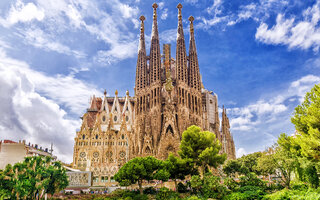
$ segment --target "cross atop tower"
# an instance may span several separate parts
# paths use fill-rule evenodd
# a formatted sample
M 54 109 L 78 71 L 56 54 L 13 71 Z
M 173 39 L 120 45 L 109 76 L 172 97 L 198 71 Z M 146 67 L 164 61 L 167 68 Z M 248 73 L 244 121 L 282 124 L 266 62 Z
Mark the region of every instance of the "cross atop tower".
M 154 10 L 154 14 L 153 12 L 154 17 L 157 17 L 156 8 L 157 10 L 158 6 L 155 2 L 152 6 Z
M 179 11 L 178 10 L 178 14 L 179 20 L 181 18 L 182 20 L 182 16 L 181 11 L 183 7 L 181 3 L 180 2 L 177 6 L 177 7 Z

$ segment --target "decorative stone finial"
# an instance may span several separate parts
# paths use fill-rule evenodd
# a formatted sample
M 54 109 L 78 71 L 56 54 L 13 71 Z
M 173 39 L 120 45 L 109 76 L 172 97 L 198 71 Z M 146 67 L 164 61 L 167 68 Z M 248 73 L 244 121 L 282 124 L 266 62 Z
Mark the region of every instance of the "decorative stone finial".
M 129 95 L 129 91 L 127 89 L 126 94 L 128 97 Z
M 195 17 L 191 16 L 188 18 L 190 22 L 190 33 L 194 33 L 194 29 L 193 24 L 194 18 Z
M 181 11 L 182 7 L 183 7 L 181 3 L 180 2 L 177 6 L 177 7 L 179 11 L 178 12 L 178 16 L 179 20 L 182 20 L 182 16 Z
M 159 8 L 157 7 L 159 6 L 155 3 L 153 3 L 152 7 L 155 9 Z
M 153 14 L 153 18 L 156 19 L 157 17 L 156 8 L 157 10 L 158 6 L 155 2 L 152 6 L 154 10 Z
M 194 17 L 192 16 L 191 16 L 188 18 L 191 23 L 194 21 Z
M 105 88 L 104 95 L 105 97 L 107 94 L 106 89 Z
M 116 89 L 115 94 L 117 97 L 118 95 L 118 91 Z
M 145 18 L 142 14 L 139 19 L 143 22 L 145 19 Z

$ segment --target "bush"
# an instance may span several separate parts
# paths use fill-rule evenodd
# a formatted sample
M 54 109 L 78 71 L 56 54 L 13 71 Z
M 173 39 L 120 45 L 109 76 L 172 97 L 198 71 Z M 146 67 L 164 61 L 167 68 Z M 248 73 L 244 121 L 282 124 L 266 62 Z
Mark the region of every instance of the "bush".
M 194 195 L 192 196 L 191 196 L 185 199 L 190 200 L 199 200 L 201 199 Z
M 295 184 L 294 184 L 290 187 L 294 190 L 307 191 L 308 190 L 308 186 L 306 184 L 302 183 L 297 183 Z
M 188 192 L 187 186 L 180 182 L 179 184 L 178 182 L 177 191 L 180 193 L 184 193 Z
M 239 188 L 239 184 L 232 178 L 227 178 L 225 179 L 224 180 L 224 184 L 229 190 L 234 191 L 238 190 Z
M 157 192 L 153 187 L 149 187 L 143 190 L 144 195 L 145 194 L 156 194 Z
M 179 198 L 177 193 L 173 191 L 172 191 L 165 187 L 160 188 L 160 191 L 157 193 L 156 198 L 158 200 L 176 199 Z
M 122 190 L 121 189 L 117 190 L 116 190 L 111 193 L 110 197 L 126 199 L 127 200 L 141 200 L 139 199 L 144 200 L 148 200 L 148 199 L 147 195 L 143 194 L 145 195 L 141 195 L 140 196 L 139 191 Z
M 233 192 L 235 193 L 231 193 L 231 194 L 224 197 L 223 199 L 226 200 L 247 200 L 247 198 L 245 194 L 238 192 Z
M 245 176 L 242 176 L 241 175 L 239 184 L 241 187 L 246 186 L 258 186 L 262 188 L 266 188 L 266 182 L 257 177 L 257 175 L 253 173 L 250 173 Z
M 320 200 L 320 192 L 319 190 L 311 189 L 306 190 L 308 191 L 298 190 L 292 190 L 284 189 L 282 190 L 272 194 L 267 195 L 262 199 L 265 200 L 293 200 L 291 199 L 298 200 Z
M 196 193 L 200 191 L 202 184 L 203 186 L 203 181 L 202 181 L 200 176 L 198 175 L 193 175 L 191 178 L 190 182 L 193 193 Z

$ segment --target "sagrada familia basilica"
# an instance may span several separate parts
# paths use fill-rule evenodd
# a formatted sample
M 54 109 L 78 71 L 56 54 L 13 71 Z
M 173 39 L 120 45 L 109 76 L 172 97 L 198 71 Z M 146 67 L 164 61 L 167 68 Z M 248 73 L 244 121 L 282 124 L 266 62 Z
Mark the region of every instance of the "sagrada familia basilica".
M 170 44 L 164 44 L 162 55 L 160 51 L 159 36 L 157 22 L 157 4 L 153 3 L 153 19 L 150 54 L 147 55 L 145 43 L 144 26 L 145 16 L 140 16 L 141 28 L 136 69 L 135 92 L 134 97 L 130 96 L 127 90 L 125 97 L 119 97 L 117 90 L 114 97 L 107 97 L 105 92 L 103 98 L 93 96 L 89 107 L 83 116 L 81 129 L 76 133 L 73 158 L 73 168 L 93 172 L 93 185 L 105 185 L 113 181 L 113 176 L 124 163 L 137 156 L 154 156 L 160 159 L 165 159 L 170 152 L 177 153 L 183 131 L 192 124 L 215 133 L 222 146 L 221 152 L 227 154 L 229 159 L 235 159 L 235 148 L 230 129 L 229 120 L 223 107 L 221 124 L 219 117 L 217 95 L 203 87 L 200 74 L 194 33 L 193 16 L 189 17 L 190 27 L 189 52 L 187 53 L 181 13 L 182 5 L 178 4 L 178 22 L 176 48 L 176 59 L 171 57 Z

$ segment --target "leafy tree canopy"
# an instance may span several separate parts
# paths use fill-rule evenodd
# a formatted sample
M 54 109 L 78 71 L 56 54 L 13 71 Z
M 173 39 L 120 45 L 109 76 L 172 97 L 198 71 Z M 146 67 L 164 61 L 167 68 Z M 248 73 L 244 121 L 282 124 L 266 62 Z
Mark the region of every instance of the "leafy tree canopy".
M 123 186 L 127 186 L 138 182 L 138 183 L 141 195 L 142 193 L 142 184 L 143 180 L 147 180 L 147 181 L 155 179 L 157 176 L 162 178 L 164 178 L 165 174 L 165 172 L 159 172 L 158 174 L 155 178 L 156 171 L 162 168 L 160 167 L 163 166 L 163 161 L 161 161 L 151 156 L 147 157 L 138 157 L 134 158 L 123 165 L 115 175 L 114 177 L 117 182 L 119 182 L 119 184 Z
M 201 131 L 200 127 L 193 125 L 183 132 L 182 137 L 182 141 L 181 141 L 179 154 L 182 159 L 192 159 L 193 162 L 202 169 L 202 175 L 204 175 L 205 168 L 208 166 L 215 167 L 215 169 L 218 165 L 223 164 L 226 159 L 226 154 L 219 154 L 221 147 L 219 140 L 217 140 L 215 134 L 211 132 L 207 131 Z
M 298 143 L 301 147 L 302 154 L 307 157 L 314 160 L 319 161 L 320 159 L 320 100 L 320 84 L 314 86 L 311 91 L 307 93 L 304 100 L 301 105 L 297 106 L 295 109 L 294 115 L 291 119 L 292 123 L 294 124 L 296 129 L 298 133 L 297 138 Z
M 54 194 L 54 193 L 63 189 L 68 185 L 67 177 L 65 171 L 60 162 L 56 161 L 52 161 L 52 157 L 46 157 L 36 156 L 34 157 L 26 157 L 22 163 L 17 163 L 13 166 L 9 164 L 3 171 L 0 171 L 0 187 L 10 199 L 15 199 L 24 198 L 35 199 L 37 195 L 41 198 L 45 193 Z

